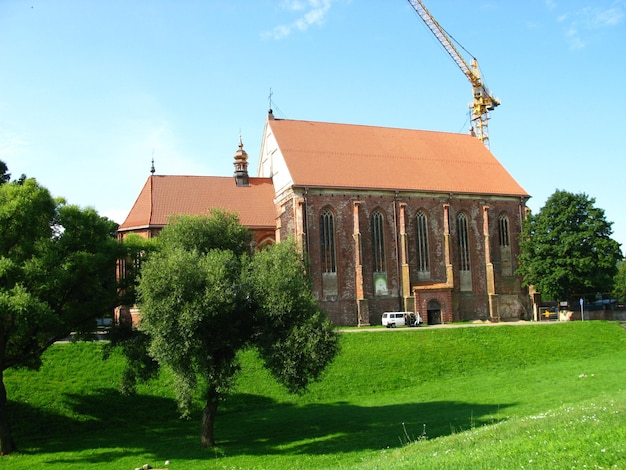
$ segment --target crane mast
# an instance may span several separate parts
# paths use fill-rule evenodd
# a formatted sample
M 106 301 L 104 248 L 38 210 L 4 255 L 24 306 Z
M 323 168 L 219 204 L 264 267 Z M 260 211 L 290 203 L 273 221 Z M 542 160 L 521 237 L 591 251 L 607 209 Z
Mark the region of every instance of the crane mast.
M 481 75 L 477 59 L 473 57 L 469 65 L 457 49 L 448 35 L 426 8 L 421 0 L 408 0 L 408 1 L 455 62 L 471 83 L 473 90 L 473 100 L 470 106 L 471 110 L 471 117 L 472 125 L 470 131 L 489 148 L 489 137 L 488 128 L 489 112 L 499 105 L 500 101 L 492 95 L 482 81 Z

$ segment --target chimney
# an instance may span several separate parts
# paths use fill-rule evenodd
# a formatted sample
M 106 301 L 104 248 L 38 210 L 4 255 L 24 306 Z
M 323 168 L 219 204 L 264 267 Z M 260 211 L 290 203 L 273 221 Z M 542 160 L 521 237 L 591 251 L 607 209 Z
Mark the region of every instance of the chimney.
M 240 135 L 239 148 L 235 153 L 234 158 L 235 162 L 234 163 L 235 170 L 234 174 L 236 183 L 236 186 L 249 186 L 249 177 L 247 168 L 249 163 L 247 162 L 248 156 L 245 150 L 243 150 L 243 145 L 242 140 Z

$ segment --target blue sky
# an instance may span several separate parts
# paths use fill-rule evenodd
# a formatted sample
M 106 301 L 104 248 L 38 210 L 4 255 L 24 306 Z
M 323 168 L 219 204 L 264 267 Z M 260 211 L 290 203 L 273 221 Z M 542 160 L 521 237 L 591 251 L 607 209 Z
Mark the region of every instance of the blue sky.
M 24 173 L 72 203 L 96 208 L 99 213 L 122 223 L 148 176 L 153 155 L 158 174 L 233 175 L 233 160 L 240 134 L 251 161 L 251 174 L 255 174 L 270 89 L 276 117 L 465 133 L 468 127 L 467 107 L 472 95 L 469 82 L 405 0 L 240 0 L 122 1 L 0 0 L 0 156 L 15 178 Z M 626 214 L 621 187 L 626 171 L 626 51 L 626 0 L 445 0 L 426 0 L 426 5 L 441 25 L 478 59 L 487 85 L 503 104 L 493 112 L 489 127 L 492 152 L 532 197 L 528 205 L 537 212 L 556 189 L 589 194 L 613 224 L 614 238 L 626 248 Z

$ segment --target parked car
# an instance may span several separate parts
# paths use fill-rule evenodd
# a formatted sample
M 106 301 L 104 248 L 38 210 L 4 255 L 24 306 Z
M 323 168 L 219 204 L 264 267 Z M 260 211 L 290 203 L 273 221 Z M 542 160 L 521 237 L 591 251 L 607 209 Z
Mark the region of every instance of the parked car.
M 398 326 L 418 326 L 423 323 L 421 316 L 412 312 L 384 312 L 382 316 L 382 325 L 388 328 L 394 328 Z

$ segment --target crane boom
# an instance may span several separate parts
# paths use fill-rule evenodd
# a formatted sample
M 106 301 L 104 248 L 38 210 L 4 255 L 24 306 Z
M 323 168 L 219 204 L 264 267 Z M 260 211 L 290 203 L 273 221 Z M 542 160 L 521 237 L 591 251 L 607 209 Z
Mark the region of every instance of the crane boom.
M 417 13 L 466 76 L 472 85 L 473 91 L 473 101 L 470 107 L 472 111 L 471 119 L 472 123 L 471 132 L 489 148 L 489 139 L 488 128 L 489 112 L 499 105 L 500 101 L 492 95 L 483 83 L 478 65 L 477 59 L 473 57 L 470 66 L 454 45 L 451 39 L 445 31 L 430 13 L 421 0 L 407 0 Z

